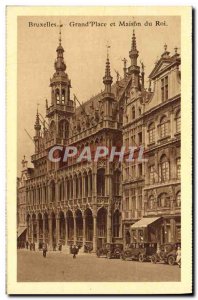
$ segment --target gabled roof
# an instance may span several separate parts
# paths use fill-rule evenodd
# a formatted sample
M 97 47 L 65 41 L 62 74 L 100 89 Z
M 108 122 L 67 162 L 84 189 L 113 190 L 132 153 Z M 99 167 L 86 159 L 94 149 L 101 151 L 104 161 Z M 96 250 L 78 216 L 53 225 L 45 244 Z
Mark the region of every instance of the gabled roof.
M 153 79 L 169 68 L 171 66 L 176 63 L 179 64 L 180 64 L 180 58 L 178 54 L 177 54 L 170 57 L 161 57 L 159 61 L 156 64 L 154 68 L 150 74 L 149 77 L 151 79 Z

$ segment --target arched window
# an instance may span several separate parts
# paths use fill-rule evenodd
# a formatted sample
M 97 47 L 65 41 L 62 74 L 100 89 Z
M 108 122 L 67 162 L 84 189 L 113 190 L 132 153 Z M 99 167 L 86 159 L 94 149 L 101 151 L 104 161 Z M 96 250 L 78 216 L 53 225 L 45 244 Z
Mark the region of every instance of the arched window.
M 64 139 L 67 139 L 69 135 L 69 123 L 65 120 L 61 120 L 59 123 L 59 136 Z
M 176 196 L 176 206 L 179 207 L 181 206 L 181 192 L 179 191 Z
M 180 156 L 178 159 L 177 157 L 176 164 L 177 178 L 178 179 L 182 178 L 181 177 L 181 161 Z
M 168 122 L 166 117 L 164 116 L 163 116 L 160 121 L 160 138 L 163 138 L 167 136 L 168 134 Z
M 155 196 L 151 195 L 148 200 L 148 207 L 149 209 L 153 209 L 154 207 L 154 197 Z
M 120 194 L 120 188 L 121 176 L 121 172 L 118 170 L 116 170 L 114 174 L 113 187 L 114 194 L 115 196 L 119 196 Z
M 170 202 L 169 198 L 166 193 L 161 194 L 158 198 L 158 207 L 164 208 L 162 207 L 168 207 L 170 206 Z
M 138 109 L 139 115 L 140 117 L 141 114 L 141 108 Z
M 53 180 L 51 183 L 51 202 L 54 202 L 55 200 L 55 183 Z
M 119 237 L 120 227 L 120 212 L 117 210 L 116 210 L 113 215 L 113 237 Z
M 135 119 L 135 107 L 133 105 L 132 110 L 132 119 Z
M 166 155 L 163 155 L 160 160 L 160 170 L 161 182 L 165 182 L 169 180 L 169 163 L 167 159 Z
M 176 131 L 177 133 L 181 131 L 181 116 L 180 111 L 177 111 L 175 118 L 176 122 Z
M 106 195 L 105 194 L 105 170 L 103 169 L 98 169 L 97 174 L 97 195 L 102 196 Z
M 56 89 L 56 100 L 57 104 L 60 104 L 60 93 L 58 89 Z
M 155 142 L 155 124 L 153 123 L 151 123 L 148 128 L 149 142 L 150 144 L 154 142 Z
M 65 102 L 65 90 L 63 88 L 61 98 L 61 103 L 64 104 Z

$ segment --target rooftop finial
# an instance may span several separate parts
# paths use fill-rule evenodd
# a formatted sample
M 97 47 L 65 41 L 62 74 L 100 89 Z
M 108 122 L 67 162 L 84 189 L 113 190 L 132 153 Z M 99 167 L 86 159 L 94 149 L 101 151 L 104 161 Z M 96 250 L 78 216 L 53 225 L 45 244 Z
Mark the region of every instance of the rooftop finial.
M 167 44 L 165 42 L 164 46 L 164 50 L 167 51 Z
M 175 54 L 177 54 L 178 48 L 179 47 L 175 47 L 174 50 L 175 50 Z
M 107 50 L 107 59 L 109 59 L 109 50 L 111 46 L 109 45 L 109 41 L 107 41 L 107 46 L 106 44 Z
M 61 40 L 62 42 L 61 35 L 61 27 L 64 25 L 60 22 L 62 21 L 59 21 L 59 46 L 61 46 Z

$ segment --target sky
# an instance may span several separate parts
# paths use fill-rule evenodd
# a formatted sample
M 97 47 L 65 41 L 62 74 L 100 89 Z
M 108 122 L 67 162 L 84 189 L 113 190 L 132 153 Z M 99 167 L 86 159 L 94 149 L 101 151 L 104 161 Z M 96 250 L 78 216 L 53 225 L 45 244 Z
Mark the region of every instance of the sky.
M 107 43 L 111 46 L 109 52 L 111 67 L 111 74 L 115 83 L 117 70 L 123 77 L 123 64 L 122 60 L 124 57 L 128 60 L 127 67 L 130 63 L 129 54 L 133 29 L 135 29 L 137 48 L 139 52 L 138 62 L 143 61 L 145 66 L 145 86 L 149 84 L 147 78 L 154 67 L 157 59 L 159 59 L 164 50 L 164 43 L 168 46 L 167 50 L 174 54 L 174 49 L 177 45 L 180 54 L 181 31 L 180 33 L 180 18 L 176 16 L 168 17 L 144 17 L 138 16 L 92 17 L 88 16 L 78 17 L 73 16 L 69 17 L 34 17 L 18 17 L 18 22 L 17 81 L 17 125 L 18 151 L 17 156 L 18 176 L 20 175 L 21 165 L 21 161 L 25 155 L 29 163 L 29 167 L 32 167 L 30 158 L 34 151 L 34 145 L 32 141 L 25 131 L 25 128 L 32 138 L 34 135 L 34 127 L 37 105 L 41 114 L 45 116 L 45 98 L 51 103 L 49 82 L 54 72 L 54 63 L 56 56 L 56 49 L 58 45 L 59 31 L 58 25 L 60 21 L 63 25 L 62 30 L 62 45 L 65 51 L 64 56 L 65 62 L 67 67 L 66 71 L 71 81 L 71 99 L 75 93 L 80 102 L 84 102 L 101 91 L 103 87 L 102 79 L 104 75 L 107 49 Z M 88 26 L 84 27 L 74 26 L 69 26 L 70 22 L 79 23 L 93 22 L 106 23 L 106 26 Z M 29 22 L 39 25 L 46 22 L 55 23 L 57 27 L 29 26 Z M 119 26 L 120 21 L 141 23 L 141 26 Z M 156 26 L 156 21 L 165 22 L 166 26 Z M 147 22 L 152 23 L 152 26 L 146 26 Z M 115 26 L 110 26 L 111 23 L 115 23 Z

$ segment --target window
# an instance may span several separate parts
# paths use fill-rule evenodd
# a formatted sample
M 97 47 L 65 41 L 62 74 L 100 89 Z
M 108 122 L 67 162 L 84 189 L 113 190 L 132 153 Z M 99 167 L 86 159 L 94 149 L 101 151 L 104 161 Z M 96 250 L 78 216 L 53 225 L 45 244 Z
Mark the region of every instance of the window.
M 176 196 L 176 206 L 179 207 L 181 206 L 181 192 L 179 191 Z
M 154 165 L 149 167 L 151 168 L 150 169 L 149 172 L 150 170 L 149 174 L 150 180 L 150 184 L 153 184 L 155 181 L 155 172 Z
M 166 117 L 165 116 L 161 118 L 160 125 L 160 138 L 163 138 L 167 136 L 168 134 L 168 122 Z
M 117 210 L 116 210 L 113 215 L 113 236 L 115 237 L 119 237 L 120 227 L 120 212 Z
M 154 197 L 151 195 L 149 198 L 148 203 L 148 207 L 149 209 L 153 209 L 154 207 Z
M 58 88 L 56 91 L 56 99 L 58 105 L 60 102 L 60 94 Z
M 179 110 L 176 114 L 176 119 L 175 117 L 176 123 L 176 131 L 177 133 L 181 131 L 181 115 Z
M 97 195 L 102 196 L 106 195 L 105 194 L 105 170 L 103 169 L 99 169 L 97 172 Z
M 139 132 L 138 135 L 138 140 L 140 146 L 142 143 L 142 132 Z
M 167 100 L 168 98 L 168 76 L 164 77 L 166 78 L 161 79 L 161 96 L 162 102 Z
M 63 88 L 62 93 L 61 101 L 63 105 L 65 102 L 65 90 Z
M 139 117 L 141 114 L 141 108 L 139 108 L 138 112 L 139 110 Z
M 176 167 L 177 175 L 177 179 L 180 179 L 181 177 L 181 161 L 179 157 L 176 161 Z
M 129 166 L 125 167 L 125 174 L 127 180 L 129 177 L 129 167 L 127 167 Z
M 161 157 L 160 164 L 160 168 L 161 182 L 165 182 L 165 181 L 169 180 L 169 163 L 167 159 L 166 155 L 164 155 Z
M 138 171 L 140 178 L 142 175 L 142 164 L 138 164 Z
M 150 144 L 154 142 L 155 142 L 155 125 L 156 124 L 152 123 L 149 125 L 148 132 L 149 138 L 149 142 Z
M 135 119 L 135 107 L 132 107 L 132 119 Z
M 129 138 L 126 138 L 125 141 L 125 145 L 127 151 L 129 148 Z
M 136 176 L 136 165 L 132 165 L 131 168 L 132 178 L 135 178 Z
M 135 134 L 131 136 L 131 144 L 132 146 L 136 146 L 136 139 Z
M 169 198 L 168 198 L 166 193 L 164 193 L 160 195 L 158 199 L 158 207 L 162 207 L 161 208 L 165 207 L 169 207 L 170 205 L 170 203 Z
M 131 191 L 132 201 L 132 211 L 134 212 L 136 208 L 136 191 L 134 187 Z
M 141 210 L 142 208 L 142 188 L 138 188 L 138 210 Z
M 129 209 L 129 197 L 126 197 L 125 200 L 125 210 L 128 211 Z

